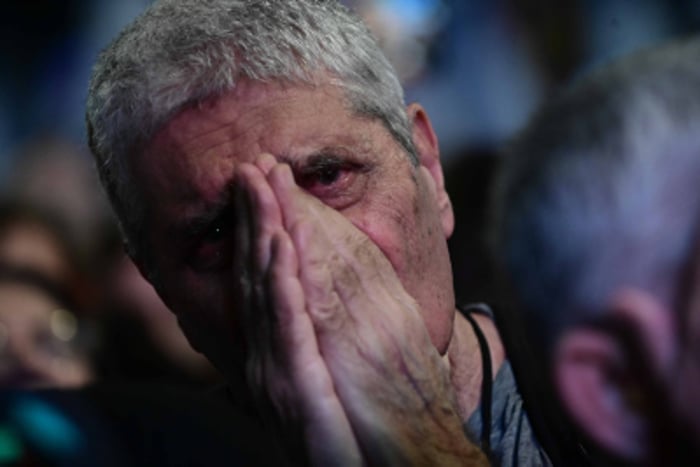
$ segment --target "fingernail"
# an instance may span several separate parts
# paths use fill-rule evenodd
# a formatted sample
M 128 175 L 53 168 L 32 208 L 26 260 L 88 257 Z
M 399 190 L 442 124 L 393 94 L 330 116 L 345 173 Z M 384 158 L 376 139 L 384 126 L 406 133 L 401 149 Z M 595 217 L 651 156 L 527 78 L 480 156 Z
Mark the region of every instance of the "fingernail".
M 277 164 L 276 158 L 272 155 L 268 153 L 260 154 L 256 160 L 256 164 L 261 171 L 265 174 L 268 174 L 273 167 Z

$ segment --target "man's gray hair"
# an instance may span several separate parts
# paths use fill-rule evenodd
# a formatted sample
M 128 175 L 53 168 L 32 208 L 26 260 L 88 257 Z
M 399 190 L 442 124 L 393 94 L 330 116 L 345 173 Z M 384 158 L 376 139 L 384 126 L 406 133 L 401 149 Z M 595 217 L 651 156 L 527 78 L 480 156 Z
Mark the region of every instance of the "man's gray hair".
M 234 89 L 240 78 L 314 85 L 329 79 L 344 90 L 352 110 L 361 115 L 379 119 L 393 136 L 406 150 L 413 162 L 417 163 L 401 87 L 396 74 L 362 21 L 335 0 L 162 0 L 155 3 L 126 28 L 99 57 L 94 69 L 89 89 L 86 114 L 89 144 L 95 157 L 99 174 L 128 240 L 138 247 L 141 240 L 145 213 L 137 187 L 131 181 L 128 163 L 130 155 L 139 153 L 163 124 L 184 108 Z
M 633 285 L 652 292 L 669 306 L 673 306 L 680 276 L 692 251 L 700 216 L 700 40 L 691 40 L 638 54 L 589 76 L 548 105 L 512 144 L 495 186 L 495 248 L 526 313 L 525 323 L 535 344 L 547 350 L 566 326 L 596 319 L 615 289 Z

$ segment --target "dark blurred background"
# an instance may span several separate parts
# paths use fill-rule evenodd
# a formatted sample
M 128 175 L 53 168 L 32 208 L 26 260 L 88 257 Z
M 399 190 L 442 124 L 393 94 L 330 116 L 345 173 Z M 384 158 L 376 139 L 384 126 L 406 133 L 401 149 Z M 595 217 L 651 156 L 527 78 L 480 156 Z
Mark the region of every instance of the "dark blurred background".
M 555 87 L 588 68 L 610 58 L 644 45 L 697 30 L 700 19 L 700 2 L 695 0 L 572 0 L 565 2 L 550 0 L 346 0 L 368 18 L 406 84 L 408 98 L 422 101 L 431 115 L 449 162 L 467 146 L 490 144 L 500 141 L 518 128 L 537 104 Z M 145 0 L 26 0 L 6 2 L 0 20 L 1 73 L 0 80 L 0 137 L 3 164 L 6 168 L 26 144 L 48 135 L 64 138 L 81 146 L 84 140 L 83 105 L 88 75 L 96 54 L 124 25 L 151 2 Z

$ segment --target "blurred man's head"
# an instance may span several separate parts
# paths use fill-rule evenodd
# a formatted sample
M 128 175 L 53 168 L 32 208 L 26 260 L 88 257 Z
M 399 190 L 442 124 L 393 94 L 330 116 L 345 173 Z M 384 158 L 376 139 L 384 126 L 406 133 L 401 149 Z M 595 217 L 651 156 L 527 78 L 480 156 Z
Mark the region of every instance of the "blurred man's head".
M 700 200 L 700 41 L 677 44 L 630 58 L 586 78 L 546 107 L 533 121 L 515 143 L 498 181 L 498 249 L 522 306 L 527 336 L 541 361 L 550 377 L 566 410 L 581 430 L 614 457 L 635 461 L 659 454 L 692 424 L 700 422 L 689 410 L 696 405 L 695 395 L 688 395 L 680 379 L 698 379 L 698 334 L 693 335 L 694 312 L 690 312 L 697 283 L 688 272 L 696 267 Z M 700 429 L 693 434 L 700 441 Z
M 103 181 L 130 243 L 132 256 L 176 314 L 193 344 L 221 367 L 232 360 L 229 315 L 236 305 L 231 289 L 232 232 L 235 225 L 233 173 L 238 162 L 251 162 L 263 152 L 291 165 L 298 185 L 343 214 L 372 239 L 390 260 L 406 288 L 421 305 L 430 335 L 437 349 L 444 352 L 451 335 L 454 303 L 446 241 L 453 228 L 452 210 L 444 189 L 436 139 L 425 112 L 416 104 L 405 109 L 400 83 L 363 23 L 336 2 L 296 1 L 282 2 L 221 0 L 210 2 L 181 0 L 158 2 L 128 28 L 100 57 L 91 82 L 87 114 L 90 142 Z

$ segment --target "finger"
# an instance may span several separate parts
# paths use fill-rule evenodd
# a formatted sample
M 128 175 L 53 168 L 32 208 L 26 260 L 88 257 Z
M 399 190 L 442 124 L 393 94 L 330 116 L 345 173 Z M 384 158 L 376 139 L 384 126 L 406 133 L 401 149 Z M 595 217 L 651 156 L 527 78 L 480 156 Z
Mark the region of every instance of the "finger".
M 296 223 L 305 218 L 316 216 L 316 211 L 321 202 L 304 192 L 296 185 L 293 174 L 288 164 L 276 164 L 267 175 L 268 181 L 279 203 L 285 228 L 290 231 Z
M 296 401 L 298 395 L 295 389 L 294 370 L 293 365 L 298 354 L 313 354 L 315 350 L 313 338 L 304 334 L 303 322 L 304 296 L 297 286 L 298 281 L 296 277 L 298 269 L 296 255 L 284 231 L 275 233 L 271 240 L 271 257 L 264 283 L 264 293 L 268 297 L 266 315 L 275 315 L 271 339 L 276 340 L 275 345 L 268 346 L 265 350 L 265 379 L 264 388 L 282 418 L 294 419 L 298 418 L 298 409 Z
M 285 376 L 289 374 L 286 362 L 280 362 L 279 355 L 285 354 L 285 346 L 278 338 L 278 311 L 283 316 L 288 315 L 289 308 L 280 308 L 278 304 L 285 303 L 294 310 L 294 298 L 300 298 L 292 293 L 284 293 L 284 299 L 274 300 L 276 293 L 267 291 L 269 265 L 272 260 L 272 233 L 282 225 L 276 200 L 259 168 L 252 164 L 242 163 L 236 167 L 235 179 L 235 208 L 240 217 L 235 230 L 236 255 L 234 259 L 235 272 L 243 301 L 242 320 L 245 344 L 243 366 L 245 380 L 258 413 L 268 428 L 274 431 L 281 430 L 286 420 L 295 420 L 295 409 L 293 383 Z M 278 256 L 277 263 L 282 265 L 284 270 L 296 271 L 295 257 L 288 255 Z
M 282 345 L 286 356 L 292 356 L 289 360 L 295 369 L 300 360 L 299 356 L 307 355 L 309 359 L 318 355 L 318 349 L 312 329 L 308 326 L 309 321 L 305 311 L 306 297 L 298 276 L 299 267 L 297 255 L 291 240 L 287 233 L 282 230 L 274 234 L 271 243 L 271 261 L 266 284 L 266 292 L 269 298 L 269 305 L 277 316 L 275 333 Z
M 265 290 L 260 295 L 266 302 L 268 306 L 260 312 L 263 323 L 258 323 L 258 332 L 268 322 L 272 327 L 270 336 L 261 336 L 262 341 L 270 339 L 268 346 L 258 346 L 258 358 L 248 359 L 252 366 L 251 372 L 262 371 L 263 390 L 270 396 L 279 413 L 286 413 L 295 418 L 298 413 L 304 422 L 304 430 L 313 462 L 323 465 L 343 459 L 344 464 L 359 464 L 359 450 L 349 422 L 338 398 L 328 369 L 320 353 L 310 316 L 306 311 L 306 297 L 299 278 L 298 256 L 289 236 L 283 229 L 280 208 L 274 209 L 278 199 L 272 192 L 266 180 L 261 180 L 262 169 L 241 164 L 242 190 L 250 194 L 254 232 L 251 238 L 259 249 L 256 254 L 259 264 L 269 266 L 260 270 L 266 271 Z M 266 162 L 264 158 L 260 161 L 264 171 Z M 269 251 L 269 257 L 265 258 L 265 251 Z M 269 241 L 269 249 L 263 246 Z M 248 316 L 251 322 L 256 317 Z
M 250 226 L 250 243 L 254 245 L 253 270 L 259 277 L 265 274 L 270 260 L 270 243 L 273 232 L 282 228 L 282 216 L 278 202 L 266 178 L 258 166 L 251 164 L 243 163 L 238 166 L 239 181 L 243 190 L 248 194 L 252 219 Z M 263 159 L 261 163 L 264 165 L 270 162 Z
M 254 349 L 257 338 L 258 330 L 253 317 L 255 313 L 251 267 L 252 261 L 251 257 L 250 210 L 247 194 L 239 182 L 240 177 L 237 171 L 234 175 L 233 203 L 236 214 L 236 220 L 233 231 L 233 246 L 232 271 L 233 279 L 232 283 L 233 295 L 236 299 L 236 319 L 238 326 L 237 332 L 243 345 L 243 355 L 240 356 L 242 361 L 245 361 L 246 377 L 249 383 L 260 380 L 259 376 L 250 371 L 252 367 L 249 363 L 249 358 L 258 354 Z
M 269 292 L 273 300 L 272 304 L 278 313 L 277 330 L 288 357 L 290 385 L 280 381 L 269 380 L 268 386 L 291 387 L 294 391 L 294 399 L 299 402 L 312 464 L 321 465 L 340 462 L 344 465 L 360 464 L 359 448 L 347 417 L 335 391 L 334 385 L 328 369 L 320 353 L 312 322 L 305 310 L 305 294 L 298 276 L 298 261 L 292 241 L 285 232 L 278 232 L 273 236 L 271 266 L 269 270 Z M 279 373 L 271 377 L 284 377 Z
M 268 180 L 279 201 L 285 227 L 290 234 L 295 247 L 299 254 L 299 275 L 306 298 L 306 309 L 310 314 L 318 332 L 340 329 L 349 316 L 339 296 L 334 284 L 339 277 L 348 274 L 341 281 L 349 285 L 345 288 L 350 291 L 358 291 L 355 272 L 348 268 L 345 255 L 333 243 L 329 237 L 330 227 L 338 221 L 350 230 L 337 234 L 343 237 L 353 236 L 356 228 L 340 214 L 304 192 L 296 185 L 290 167 L 284 164 L 277 164 L 268 175 Z M 342 248 L 347 246 L 341 241 Z
M 293 227 L 290 233 L 296 249 L 303 254 L 299 254 L 299 276 L 306 298 L 306 308 L 319 332 L 332 330 L 336 331 L 340 329 L 348 318 L 348 314 L 335 289 L 334 278 L 330 268 L 340 269 L 344 266 L 339 264 L 343 260 L 335 256 L 335 254 L 324 235 L 320 235 L 316 225 L 310 219 L 300 219 Z
M 250 347 L 252 354 L 248 361 L 250 368 L 249 372 L 259 381 L 266 368 L 275 364 L 273 360 L 279 352 L 279 345 L 274 336 L 273 330 L 278 317 L 275 308 L 268 306 L 269 297 L 266 291 L 265 280 L 271 257 L 271 241 L 273 233 L 281 229 L 281 214 L 277 201 L 262 172 L 256 165 L 243 163 L 238 166 L 238 181 L 248 205 L 248 243 L 251 247 L 249 271 L 251 275 L 251 290 L 252 312 L 248 317 L 248 334 L 251 339 Z
M 271 245 L 274 232 L 282 230 L 281 214 L 277 201 L 264 175 L 255 164 L 242 163 L 237 166 L 236 180 L 240 195 L 240 208 L 246 222 L 240 226 L 239 234 L 247 238 L 238 240 L 246 251 L 241 253 L 242 261 L 247 261 L 242 270 L 241 282 L 248 287 L 248 312 L 245 317 L 246 347 L 246 373 L 249 383 L 258 396 L 258 407 L 264 411 L 266 393 L 270 397 L 274 391 L 285 391 L 282 378 L 275 387 L 269 387 L 269 375 L 279 373 L 279 368 L 284 366 L 279 360 L 284 351 L 283 344 L 278 341 L 275 331 L 280 311 L 277 306 L 270 306 L 270 301 L 276 297 L 267 290 L 266 278 L 271 260 Z M 271 401 L 276 403 L 283 398 L 278 396 Z
M 255 161 L 255 165 L 266 175 L 271 171 L 274 166 L 278 164 L 277 160 L 272 155 L 267 153 L 263 153 L 257 157 Z

